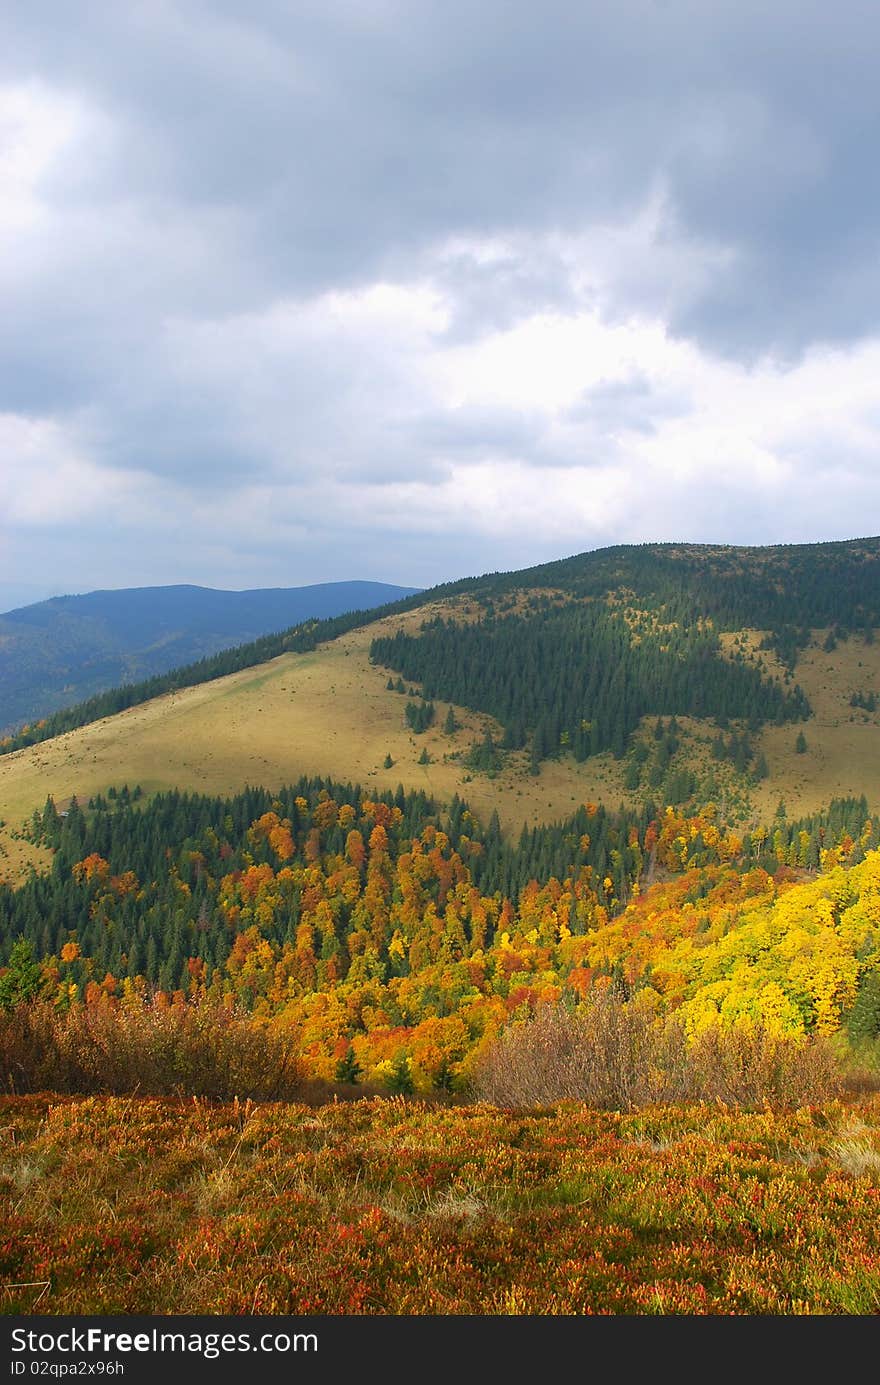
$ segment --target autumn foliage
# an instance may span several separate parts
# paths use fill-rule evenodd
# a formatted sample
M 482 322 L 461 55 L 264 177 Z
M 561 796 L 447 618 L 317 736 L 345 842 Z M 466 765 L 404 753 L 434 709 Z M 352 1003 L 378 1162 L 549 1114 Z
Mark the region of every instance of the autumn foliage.
M 366 1084 L 393 1089 L 404 1069 L 416 1092 L 468 1092 L 499 1037 L 552 1005 L 579 1008 L 585 1025 L 608 984 L 626 1005 L 627 1025 L 644 1024 L 668 1054 L 674 1033 L 693 1055 L 720 1033 L 764 1035 L 767 1044 L 789 1041 L 791 1054 L 841 1034 L 855 1012 L 869 1041 L 879 1022 L 868 1003 L 880 968 L 880 853 L 871 849 L 877 821 L 799 830 L 782 824 L 749 834 L 734 834 L 711 803 L 691 816 L 670 808 L 637 823 L 586 803 L 552 840 L 568 871 L 524 878 L 507 892 L 487 885 L 550 851 L 550 837 L 511 850 L 481 827 L 463 804 L 446 818 L 425 801 L 381 799 L 308 785 L 273 800 L 260 790 L 229 805 L 169 798 L 148 809 L 98 807 L 64 822 L 47 806 L 44 830 L 58 854 L 53 875 L 0 898 L 0 910 L 30 900 L 33 937 L 46 938 L 45 911 L 62 921 L 39 960 L 42 994 L 76 1038 L 142 1023 L 146 1050 L 155 1042 L 145 1016 L 193 1035 L 211 1014 L 244 1038 L 248 1016 L 254 1033 L 296 1055 L 307 1079 L 332 1083 L 344 1063 Z M 666 1100 L 675 1089 L 702 1095 L 708 1087 L 670 1080 L 650 1088 Z M 11 1079 L 19 1091 L 39 1086 L 37 1059 Z M 148 1090 L 174 1091 L 184 1086 L 154 1072 Z M 14 979 L 0 974 L 0 989 L 14 998 Z M 225 1084 L 232 1094 L 266 1088 Z M 94 1090 L 83 1059 L 82 1090 Z M 818 849 L 821 872 L 806 869 Z M 114 1076 L 104 1090 L 124 1089 Z M 115 1073 L 113 1054 L 101 1071 Z
M 718 1104 L 601 1112 L 571 1102 L 552 1112 L 514 1113 L 487 1106 L 439 1106 L 397 1098 L 325 1105 L 220 1103 L 188 1099 L 0 1097 L 0 1302 L 5 1312 L 47 1314 L 425 1315 L 626 1314 L 876 1314 L 880 1297 L 880 1220 L 877 1216 L 880 1125 L 878 1101 L 805 1107 L 788 1113 L 731 1111 Z

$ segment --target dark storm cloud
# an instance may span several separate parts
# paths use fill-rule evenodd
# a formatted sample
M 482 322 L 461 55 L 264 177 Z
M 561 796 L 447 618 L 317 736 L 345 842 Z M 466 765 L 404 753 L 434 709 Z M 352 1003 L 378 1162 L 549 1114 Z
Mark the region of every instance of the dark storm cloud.
M 676 234 L 699 236 L 733 250 L 731 268 L 693 302 L 677 304 L 676 325 L 726 350 L 792 347 L 817 338 L 855 335 L 875 327 L 880 307 L 877 273 L 879 190 L 870 168 L 877 131 L 880 14 L 867 0 L 845 0 L 833 10 L 813 0 L 777 0 L 776 4 L 626 0 L 616 4 L 513 3 L 237 5 L 96 3 L 76 7 L 31 1 L 7 8 L 0 35 L 6 78 L 34 76 L 90 96 L 118 134 L 93 164 L 86 149 L 75 166 L 59 169 L 47 191 L 63 207 L 87 199 L 113 210 L 137 204 L 148 218 L 188 209 L 194 219 L 232 209 L 239 226 L 223 273 L 195 273 L 190 295 L 207 310 L 245 296 L 251 308 L 281 292 L 306 293 L 400 269 L 417 249 L 450 235 L 530 230 L 580 232 L 596 220 L 626 218 L 639 207 L 654 179 L 665 183 Z M 553 281 L 526 295 L 558 296 Z
M 760 0 L 545 0 L 314 0 L 219 3 L 18 0 L 0 10 L 0 83 L 68 103 L 83 119 L 32 190 L 41 212 L 20 234 L 0 232 L 0 411 L 62 424 L 67 438 L 98 466 L 230 495 L 253 480 L 307 487 L 316 479 L 391 488 L 412 480 L 440 487 L 453 469 L 506 459 L 522 467 L 598 465 L 687 411 L 691 402 L 624 361 L 573 405 L 476 403 L 422 369 L 431 348 L 451 353 L 536 315 L 597 311 L 606 323 L 656 320 L 703 351 L 748 364 L 768 354 L 789 365 L 818 343 L 850 345 L 880 326 L 880 186 L 873 169 L 880 116 L 880 14 L 873 0 Z M 405 332 L 405 305 L 393 321 L 337 329 L 332 295 L 355 294 L 381 281 L 434 291 L 443 309 Z M 384 575 L 419 582 L 429 576 L 425 567 Z

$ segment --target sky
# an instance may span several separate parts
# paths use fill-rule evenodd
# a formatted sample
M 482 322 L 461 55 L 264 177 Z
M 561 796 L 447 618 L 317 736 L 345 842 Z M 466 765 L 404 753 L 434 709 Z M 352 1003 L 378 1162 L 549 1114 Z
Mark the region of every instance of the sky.
M 487 571 L 517 568 L 610 544 L 664 540 L 757 544 L 838 539 L 880 533 L 880 7 L 868 0 L 494 0 L 178 0 L 8 0 L 0 9 L 0 611 L 57 593 L 183 582 L 236 589 L 361 578 L 421 586 Z

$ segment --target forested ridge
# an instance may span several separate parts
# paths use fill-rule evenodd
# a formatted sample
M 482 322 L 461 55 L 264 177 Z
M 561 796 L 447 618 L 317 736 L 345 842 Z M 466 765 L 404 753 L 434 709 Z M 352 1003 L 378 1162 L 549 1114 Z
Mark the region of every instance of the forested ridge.
M 480 590 L 502 597 L 519 588 L 556 589 L 578 598 L 600 597 L 612 591 L 628 590 L 647 608 L 665 608 L 672 620 L 685 620 L 708 616 L 719 629 L 755 628 L 775 630 L 796 624 L 818 627 L 838 624 L 850 630 L 880 623 L 880 539 L 874 537 L 814 544 L 755 547 L 669 543 L 615 546 L 555 561 L 516 573 L 496 574 L 480 580 Z
M 662 612 L 664 622 L 687 629 L 709 620 L 716 631 L 752 627 L 769 632 L 769 642 L 793 668 L 805 628 L 830 626 L 869 633 L 880 621 L 880 538 L 868 538 L 823 544 L 743 548 L 710 545 L 652 544 L 610 547 L 516 572 L 487 574 L 446 583 L 390 605 L 320 621 L 310 621 L 153 678 L 126 685 L 49 716 L 0 741 L 2 754 L 58 735 L 166 693 L 215 679 L 259 664 L 289 651 L 302 652 L 388 615 L 402 613 L 449 597 L 468 596 L 480 603 L 488 614 L 505 611 L 516 594 L 555 589 L 577 603 L 626 591 L 642 610 Z

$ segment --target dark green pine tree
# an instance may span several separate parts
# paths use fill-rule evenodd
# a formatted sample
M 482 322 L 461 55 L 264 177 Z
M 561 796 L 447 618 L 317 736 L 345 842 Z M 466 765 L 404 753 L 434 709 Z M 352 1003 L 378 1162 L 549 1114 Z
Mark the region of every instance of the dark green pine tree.
M 744 736 L 737 739 L 734 755 L 734 766 L 738 773 L 745 774 L 747 770 L 752 753 L 747 738 Z
M 410 1059 L 404 1054 L 400 1054 L 394 1061 L 387 1083 L 388 1089 L 393 1093 L 399 1095 L 412 1095 L 414 1091 L 414 1085 L 411 1072 Z
M 43 985 L 43 978 L 41 968 L 34 958 L 32 942 L 21 936 L 12 947 L 6 972 L 0 977 L 0 1009 L 10 1011 L 19 1004 L 31 1002 L 39 995 Z
M 630 759 L 628 763 L 624 776 L 624 788 L 630 791 L 634 791 L 638 789 L 641 781 L 641 771 L 640 766 L 635 759 Z
M 354 1085 L 358 1083 L 362 1075 L 362 1069 L 354 1053 L 353 1046 L 349 1044 L 345 1054 L 336 1064 L 334 1076 L 337 1083 Z
M 847 1028 L 851 1039 L 856 1042 L 872 1040 L 880 1036 L 880 972 L 874 967 L 866 969 L 861 977 L 855 1001 L 847 1022 Z

